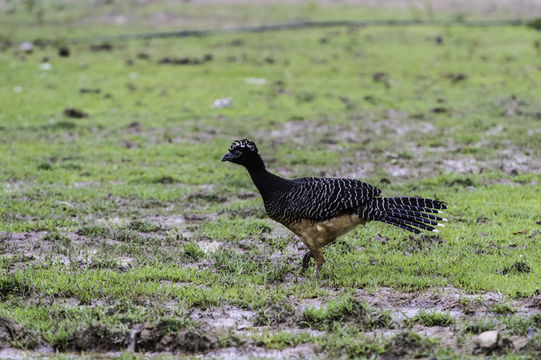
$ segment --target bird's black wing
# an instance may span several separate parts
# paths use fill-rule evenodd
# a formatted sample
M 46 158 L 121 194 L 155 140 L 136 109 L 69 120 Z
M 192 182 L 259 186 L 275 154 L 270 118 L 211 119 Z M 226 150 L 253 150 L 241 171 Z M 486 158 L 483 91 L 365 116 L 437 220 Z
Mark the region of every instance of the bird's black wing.
M 322 178 L 309 177 L 293 180 L 292 186 L 287 189 L 274 194 L 273 199 L 265 204 L 267 212 L 271 218 L 283 222 L 292 222 L 304 219 L 315 221 L 324 221 L 340 215 L 356 213 L 370 200 L 380 195 L 381 190 L 376 187 L 354 179 L 332 178 Z

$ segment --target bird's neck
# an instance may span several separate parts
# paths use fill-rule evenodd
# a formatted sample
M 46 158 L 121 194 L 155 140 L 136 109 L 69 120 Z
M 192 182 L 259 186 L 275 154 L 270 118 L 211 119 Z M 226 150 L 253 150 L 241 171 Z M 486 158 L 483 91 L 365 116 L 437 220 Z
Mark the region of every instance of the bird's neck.
M 251 177 L 253 182 L 262 196 L 264 201 L 269 198 L 271 194 L 277 191 L 282 190 L 290 186 L 290 180 L 285 179 L 273 174 L 266 170 L 265 166 L 262 160 L 260 161 L 262 162 L 246 167 Z

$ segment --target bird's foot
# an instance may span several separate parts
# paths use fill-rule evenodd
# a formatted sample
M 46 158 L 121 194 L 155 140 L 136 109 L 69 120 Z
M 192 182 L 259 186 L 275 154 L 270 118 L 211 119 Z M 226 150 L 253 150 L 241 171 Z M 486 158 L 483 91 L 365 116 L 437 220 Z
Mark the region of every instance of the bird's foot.
M 318 274 L 320 270 L 321 269 L 323 264 L 319 264 L 319 265 L 316 264 L 314 271 L 313 277 L 315 280 L 318 276 Z
M 302 267 L 301 269 L 303 273 L 309 266 L 310 260 L 312 257 L 313 259 L 313 254 L 309 251 L 307 251 L 303 257 L 302 262 Z

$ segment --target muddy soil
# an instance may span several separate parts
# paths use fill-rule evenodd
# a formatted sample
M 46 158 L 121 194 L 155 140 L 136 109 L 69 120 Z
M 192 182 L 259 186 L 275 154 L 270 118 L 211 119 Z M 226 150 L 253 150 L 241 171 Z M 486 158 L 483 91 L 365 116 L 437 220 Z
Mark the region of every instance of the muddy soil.
M 342 294 L 332 288 L 325 288 L 326 296 L 306 299 L 287 298 L 258 310 L 229 305 L 191 309 L 189 315 L 194 325 L 187 326 L 164 322 L 135 324 L 124 330 L 106 328 L 99 324 L 77 330 L 66 342 L 64 350 L 105 353 L 110 355 L 116 352 L 128 350 L 150 354 L 157 353 L 168 353 L 232 359 L 257 357 L 280 358 L 311 358 L 322 352 L 320 346 L 314 343 L 306 343 L 286 347 L 281 350 L 268 348 L 254 338 L 263 334 L 282 332 L 294 333 L 307 333 L 314 337 L 325 337 L 327 333 L 316 328 L 307 327 L 302 314 L 309 308 L 324 309 L 329 302 L 339 299 Z M 520 299 L 509 299 L 495 292 L 482 292 L 470 294 L 454 287 L 438 287 L 424 291 L 404 292 L 388 288 L 380 288 L 373 290 L 358 289 L 353 295 L 358 303 L 368 304 L 375 314 L 388 313 L 391 318 L 364 333 L 366 338 L 381 339 L 391 339 L 398 344 L 396 350 L 389 350 L 384 357 L 409 356 L 413 348 L 426 346 L 425 342 L 406 334 L 412 332 L 437 341 L 443 346 L 460 352 L 474 354 L 487 354 L 513 348 L 523 348 L 531 342 L 527 336 L 504 336 L 502 331 L 506 328 L 499 327 L 495 342 L 486 345 L 490 334 L 479 334 L 464 342 L 458 323 L 496 317 L 495 306 L 502 304 L 518 316 L 530 316 L 541 312 L 541 295 Z M 30 233 L 1 233 L 4 248 L 3 255 L 20 254 L 28 260 L 12 264 L 13 270 L 55 254 L 56 238 L 47 238 L 47 232 Z M 29 350 L 37 349 L 37 354 L 47 353 L 54 348 L 43 339 L 10 320 L 0 318 L 0 355 L 9 358 L 17 358 L 25 354 L 12 349 L 13 345 Z M 297 264 L 304 253 L 304 246 L 291 238 L 282 252 L 278 250 L 269 256 L 276 263 L 285 261 Z M 422 311 L 448 314 L 454 320 L 452 324 L 429 326 L 407 323 Z M 98 243 L 94 240 L 74 232 L 66 234 L 71 246 L 85 249 L 90 252 L 95 251 Z M 159 221 L 172 226 L 179 224 L 196 224 L 209 219 L 159 216 Z M 207 255 L 215 252 L 224 244 L 213 240 L 198 239 L 197 244 Z M 288 236 L 281 227 L 275 227 L 268 238 Z M 284 279 L 285 284 L 306 281 L 293 274 Z M 247 244 L 227 244 L 242 252 Z M 167 281 L 168 285 L 191 286 L 190 283 Z M 174 310 L 178 304 L 173 301 L 161 305 Z M 68 257 L 57 253 L 58 261 L 69 261 Z M 195 235 L 188 232 L 183 242 L 188 242 Z M 213 266 L 194 261 L 193 266 Z M 355 324 L 360 318 L 344 319 Z M 126 267 L 134 260 L 126 257 Z M 118 223 L 128 223 L 123 218 Z M 149 234 L 136 233 L 141 237 Z
M 374 177 L 384 171 L 392 181 L 401 181 L 417 177 L 429 177 L 435 174 L 479 174 L 488 169 L 497 169 L 511 176 L 519 174 L 541 172 L 541 159 L 534 156 L 530 152 L 515 146 L 506 146 L 503 150 L 495 151 L 493 155 L 480 157 L 461 153 L 461 145 L 448 139 L 445 143 L 438 146 L 431 144 L 421 144 L 410 136 L 417 133 L 436 134 L 439 130 L 431 123 L 427 121 L 413 120 L 411 114 L 391 109 L 378 120 L 363 120 L 358 123 L 354 121 L 348 126 L 330 125 L 324 122 L 301 120 L 288 121 L 268 134 L 261 132 L 255 136 L 269 138 L 277 148 L 284 143 L 295 143 L 304 148 L 308 145 L 319 146 L 323 144 L 329 152 L 344 152 L 344 150 L 336 147 L 337 143 L 361 144 L 360 150 L 343 154 L 340 167 L 323 171 L 321 176 L 360 178 Z M 365 150 L 374 138 L 386 139 L 391 144 L 400 144 L 393 146 L 389 145 L 384 153 L 379 166 L 375 166 L 374 158 L 381 158 L 379 151 Z M 487 137 L 469 147 L 478 149 L 490 148 L 489 132 Z M 291 172 L 287 169 L 276 169 L 277 173 L 287 177 Z M 371 126 L 366 127 L 367 121 Z

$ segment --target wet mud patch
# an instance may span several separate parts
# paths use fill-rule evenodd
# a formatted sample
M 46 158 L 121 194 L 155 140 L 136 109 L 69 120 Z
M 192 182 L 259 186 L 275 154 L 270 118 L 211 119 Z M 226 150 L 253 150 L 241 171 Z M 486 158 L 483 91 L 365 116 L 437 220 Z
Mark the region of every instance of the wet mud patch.
M 242 345 L 242 347 L 229 347 L 209 352 L 204 356 L 227 360 L 239 359 L 246 360 L 262 358 L 265 359 L 314 359 L 321 355 L 321 348 L 317 345 L 309 343 L 300 344 L 293 347 L 288 347 L 281 349 L 273 349 L 262 347 L 262 344 L 250 342 Z
M 141 218 L 142 221 L 148 221 L 159 225 L 165 228 L 170 229 L 180 228 L 184 229 L 187 225 L 196 225 L 215 220 L 219 217 L 219 213 L 207 213 L 207 214 L 189 213 L 179 214 L 167 215 L 159 215 L 155 214 L 149 215 L 143 215 Z
M 436 131 L 437 127 L 433 124 L 431 122 L 415 119 L 407 112 L 394 109 L 389 109 L 388 111 L 383 113 L 380 119 L 372 122 L 370 127 L 375 135 L 387 137 L 397 137 L 395 136 L 403 137 L 414 133 L 428 134 Z
M 65 342 L 57 344 L 56 349 L 61 351 L 94 352 L 102 353 L 115 351 L 154 352 L 180 354 L 203 352 L 219 347 L 217 339 L 209 329 L 203 329 L 197 325 L 171 319 L 154 323 L 146 322 L 135 325 L 130 330 L 112 329 L 100 324 L 96 324 L 77 329 Z
M 327 163 L 319 176 L 344 176 L 357 178 L 377 176 L 384 172 L 390 177 L 402 181 L 406 179 L 424 177 L 432 177 L 436 174 L 478 174 L 489 171 L 498 171 L 512 176 L 531 172 L 538 173 L 541 169 L 541 161 L 533 149 L 521 144 L 522 140 L 518 139 L 510 140 L 501 138 L 501 133 L 505 129 L 496 127 L 485 132 L 471 134 L 472 130 L 466 127 L 449 127 L 437 118 L 443 116 L 455 116 L 447 108 L 437 106 L 420 113 L 409 113 L 402 110 L 390 109 L 384 110 L 379 114 L 354 114 L 347 125 L 334 125 L 319 119 L 295 119 L 278 125 L 270 134 L 259 132 L 256 137 L 269 139 L 274 146 L 293 143 L 307 151 L 310 146 L 325 146 L 327 151 L 341 154 L 339 163 L 330 158 L 322 161 Z M 287 176 L 288 170 L 276 171 Z M 464 78 L 458 74 L 457 78 Z
M 9 319 L 0 316 L 0 349 L 3 349 L 13 347 L 25 349 L 33 349 L 37 348 L 40 343 L 40 338 L 29 331 L 23 326 Z
M 53 249 L 53 244 L 42 239 L 49 233 L 41 230 L 34 232 L 15 233 L 7 232 L 0 232 L 0 239 L 2 246 L 0 250 L 0 254 L 2 255 L 4 268 L 11 272 L 20 269 L 26 268 L 30 264 L 42 259 Z
M 137 325 L 131 330 L 129 342 L 128 350 L 139 352 L 166 352 L 176 354 L 204 352 L 218 347 L 217 338 L 210 332 L 197 327 L 184 327 L 177 329 L 180 324 L 168 321 L 163 321 L 157 324 L 145 323 Z
M 446 347 L 456 349 L 458 346 L 458 339 L 457 334 L 453 331 L 453 327 L 437 326 L 432 326 L 428 327 L 419 325 L 415 325 L 411 330 L 415 333 L 419 334 L 427 338 L 434 339 L 440 342 L 440 344 Z
M 172 250 L 174 239 L 163 232 L 146 232 L 151 229 L 153 225 L 131 222 L 122 228 L 97 225 L 85 225 L 75 232 L 46 231 L 19 233 L 0 232 L 2 243 L 1 251 L 3 268 L 9 273 L 45 264 L 58 264 L 74 266 L 80 269 L 108 269 L 120 272 L 128 270 L 139 263 L 139 255 L 146 251 L 148 255 L 155 244 L 161 244 L 159 251 L 166 253 L 173 254 Z M 126 251 L 124 247 L 136 244 L 139 246 L 132 251 Z M 130 224 L 139 227 L 139 231 L 129 229 Z
M 413 332 L 403 332 L 391 338 L 391 340 L 386 344 L 383 356 L 381 357 L 384 359 L 416 358 L 426 357 L 430 355 L 435 347 L 435 344 L 427 339 Z
M 273 144 L 280 144 L 293 142 L 299 145 L 314 144 L 322 143 L 327 145 L 327 147 L 332 148 L 332 145 L 338 143 L 364 143 L 363 139 L 368 142 L 369 135 L 361 131 L 358 127 L 351 125 L 330 125 L 325 122 L 304 120 L 292 120 L 282 124 L 279 128 L 270 132 L 259 133 L 254 137 L 271 139 Z
M 58 350 L 83 351 L 105 352 L 121 350 L 125 348 L 128 342 L 127 334 L 117 330 L 117 331 L 112 330 L 101 324 L 96 324 L 85 328 L 81 328 L 75 331 L 68 340 L 66 344 L 62 344 Z
M 225 330 L 244 330 L 252 326 L 252 320 L 256 314 L 254 311 L 241 309 L 233 306 L 222 306 L 224 307 L 211 308 L 203 310 L 197 309 L 193 309 L 189 317 L 195 321 L 203 323 L 213 327 L 214 329 Z
M 469 294 L 456 288 L 446 287 L 442 288 L 432 288 L 426 291 L 410 292 L 402 292 L 387 288 L 380 288 L 374 292 L 368 292 L 362 288 L 355 292 L 355 296 L 362 299 L 377 309 L 391 311 L 391 316 L 396 323 L 416 316 L 422 311 L 435 311 L 449 314 L 454 319 L 470 316 L 477 316 L 498 315 L 493 311 L 495 304 L 507 304 L 517 311 L 514 313 L 523 315 L 541 312 L 534 310 L 540 300 L 536 297 L 520 299 L 508 299 L 503 295 L 492 292 L 482 292 L 475 294 Z

